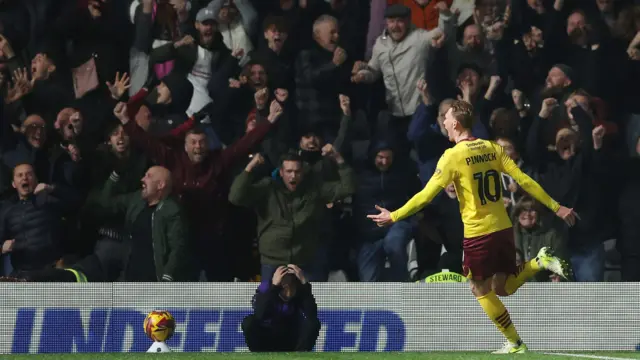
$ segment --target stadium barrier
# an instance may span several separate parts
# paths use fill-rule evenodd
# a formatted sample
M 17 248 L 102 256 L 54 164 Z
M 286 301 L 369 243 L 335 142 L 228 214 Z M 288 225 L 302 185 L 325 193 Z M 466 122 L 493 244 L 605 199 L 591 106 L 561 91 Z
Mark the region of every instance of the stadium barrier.
M 251 283 L 135 284 L 125 283 L 103 284 L 18 284 L 6 283 L 0 285 L 1 300 L 0 327 L 0 353 L 134 352 L 147 350 L 151 343 L 143 331 L 143 320 L 147 313 L 156 309 L 170 310 L 177 322 L 176 333 L 168 343 L 172 350 L 190 352 L 213 351 L 222 352 L 247 351 L 240 327 L 243 317 L 250 312 L 250 302 L 257 285 Z M 313 290 L 318 303 L 322 328 L 315 351 L 484 351 L 497 349 L 503 340 L 464 284 L 402 284 L 326 283 L 314 285 Z M 532 283 L 526 285 L 514 296 L 503 299 L 521 335 L 532 350 L 578 351 L 636 350 L 640 340 L 640 283 L 569 283 L 553 284 Z

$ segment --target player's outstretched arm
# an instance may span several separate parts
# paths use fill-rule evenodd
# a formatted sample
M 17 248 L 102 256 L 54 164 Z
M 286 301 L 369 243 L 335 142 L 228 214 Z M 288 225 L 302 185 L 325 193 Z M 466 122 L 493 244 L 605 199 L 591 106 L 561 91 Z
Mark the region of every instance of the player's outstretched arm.
M 367 217 L 371 219 L 380 226 L 385 226 L 409 217 L 416 213 L 432 201 L 439 192 L 453 181 L 454 174 L 453 167 L 449 165 L 451 161 L 450 150 L 446 150 L 437 164 L 435 172 L 423 190 L 415 195 L 403 206 L 399 209 L 393 212 L 378 206 L 375 207 L 380 213 L 376 215 L 368 215 Z
M 377 205 L 374 207 L 381 213 L 374 215 L 367 215 L 368 218 L 374 221 L 377 225 L 381 227 L 389 225 L 393 222 L 390 211 Z
M 431 179 L 427 184 L 422 191 L 413 196 L 406 204 L 399 209 L 393 212 L 376 205 L 376 209 L 381 213 L 374 215 L 368 215 L 367 217 L 375 222 L 380 226 L 386 226 L 409 217 L 416 213 L 433 200 L 433 198 L 444 188 L 437 184 L 437 180 Z
M 509 175 L 528 193 L 541 203 L 550 209 L 559 217 L 565 221 L 570 226 L 574 226 L 576 219 L 580 219 L 579 215 L 572 209 L 562 206 L 547 194 L 545 190 L 535 181 L 519 169 L 515 162 L 503 153 L 501 153 L 503 168 L 504 171 Z
M 573 209 L 562 206 L 558 209 L 555 214 L 568 224 L 570 227 L 574 225 L 576 221 L 577 220 L 575 219 L 580 220 L 580 216 Z

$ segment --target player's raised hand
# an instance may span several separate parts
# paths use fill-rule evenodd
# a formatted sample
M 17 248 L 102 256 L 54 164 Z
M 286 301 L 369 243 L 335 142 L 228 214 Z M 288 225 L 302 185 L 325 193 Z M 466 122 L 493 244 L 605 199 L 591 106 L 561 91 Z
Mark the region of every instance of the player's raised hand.
M 571 227 L 575 225 L 576 219 L 580 221 L 580 218 L 578 214 L 572 209 L 563 206 L 562 205 L 556 213 L 556 215 L 562 219 Z
M 367 219 L 368 218 L 372 220 L 380 227 L 386 226 L 392 224 L 393 222 L 392 220 L 390 211 L 377 205 L 375 207 L 380 213 L 376 215 L 367 215 Z

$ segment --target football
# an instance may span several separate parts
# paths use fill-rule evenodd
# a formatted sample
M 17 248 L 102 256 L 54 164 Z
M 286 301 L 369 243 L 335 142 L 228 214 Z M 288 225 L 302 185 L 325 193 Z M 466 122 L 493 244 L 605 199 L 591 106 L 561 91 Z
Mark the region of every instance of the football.
M 175 330 L 175 321 L 172 315 L 168 311 L 160 310 L 154 310 L 148 314 L 144 321 L 144 330 L 146 335 L 152 340 L 158 342 L 164 342 L 169 340 L 172 336 Z

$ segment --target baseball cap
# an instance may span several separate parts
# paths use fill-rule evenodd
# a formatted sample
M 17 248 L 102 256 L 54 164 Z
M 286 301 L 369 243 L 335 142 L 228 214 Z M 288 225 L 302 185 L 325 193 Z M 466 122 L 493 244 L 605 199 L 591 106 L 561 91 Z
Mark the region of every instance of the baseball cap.
M 399 4 L 395 4 L 388 7 L 387 8 L 384 13 L 384 17 L 387 18 L 403 18 L 410 17 L 411 15 L 411 9 L 403 5 Z
M 198 11 L 197 15 L 196 16 L 196 21 L 201 23 L 208 20 L 212 20 L 215 21 L 215 17 L 214 12 L 210 9 L 206 7 Z

